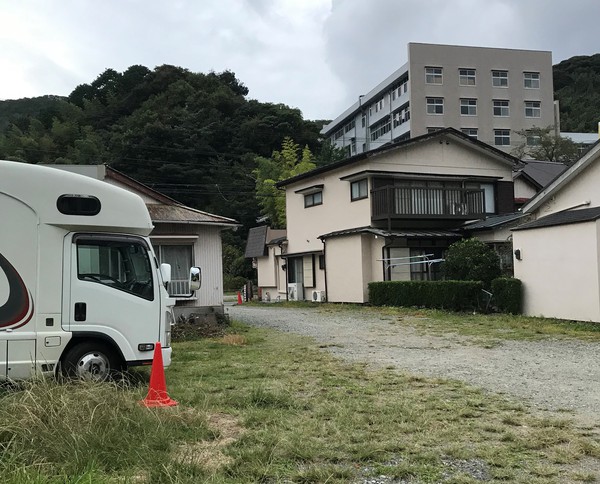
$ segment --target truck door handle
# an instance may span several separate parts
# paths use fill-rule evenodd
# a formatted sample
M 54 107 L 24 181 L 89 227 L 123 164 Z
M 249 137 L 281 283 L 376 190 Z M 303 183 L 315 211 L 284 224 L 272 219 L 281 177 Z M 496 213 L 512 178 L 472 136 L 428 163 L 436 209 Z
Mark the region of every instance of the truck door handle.
M 86 319 L 86 303 L 81 302 L 77 302 L 76 304 L 75 302 L 74 313 L 74 317 L 75 321 L 85 321 Z

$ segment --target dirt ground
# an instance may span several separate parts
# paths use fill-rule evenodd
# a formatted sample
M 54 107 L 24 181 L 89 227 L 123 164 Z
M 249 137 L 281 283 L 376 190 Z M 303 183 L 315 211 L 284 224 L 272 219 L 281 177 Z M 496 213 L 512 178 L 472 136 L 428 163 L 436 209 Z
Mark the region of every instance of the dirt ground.
M 464 337 L 454 334 L 442 336 L 420 335 L 409 325 L 400 323 L 393 317 L 359 310 L 353 311 L 322 312 L 317 309 L 303 309 L 234 305 L 225 307 L 231 318 L 252 325 L 313 337 L 324 349 L 345 360 L 365 362 L 376 367 L 395 368 L 416 374 L 456 379 L 484 389 L 523 401 L 534 411 L 560 412 L 563 417 L 572 416 L 581 426 L 592 427 L 600 425 L 600 393 L 598 361 L 600 354 L 600 344 L 571 339 L 532 341 L 505 341 L 491 348 L 479 347 Z

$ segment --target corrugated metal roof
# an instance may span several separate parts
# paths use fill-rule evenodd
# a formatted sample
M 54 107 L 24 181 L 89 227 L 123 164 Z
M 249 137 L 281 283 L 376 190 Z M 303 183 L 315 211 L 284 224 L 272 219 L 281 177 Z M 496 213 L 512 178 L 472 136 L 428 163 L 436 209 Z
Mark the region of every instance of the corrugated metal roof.
M 331 232 L 318 237 L 319 239 L 323 239 L 340 236 L 364 233 L 368 233 L 384 237 L 424 238 L 458 238 L 462 236 L 455 232 L 440 230 L 402 230 L 388 231 L 371 227 L 362 227 L 356 228 Z
M 571 210 L 559 212 L 543 217 L 536 220 L 519 226 L 512 230 L 515 231 L 553 226 L 557 226 L 585 222 L 594 221 L 600 218 L 600 207 L 594 207 L 594 208 Z
M 228 226 L 233 226 L 240 225 L 235 220 L 205 212 L 178 204 L 169 205 L 157 203 L 147 203 L 147 207 L 153 222 L 174 223 L 185 223 Z

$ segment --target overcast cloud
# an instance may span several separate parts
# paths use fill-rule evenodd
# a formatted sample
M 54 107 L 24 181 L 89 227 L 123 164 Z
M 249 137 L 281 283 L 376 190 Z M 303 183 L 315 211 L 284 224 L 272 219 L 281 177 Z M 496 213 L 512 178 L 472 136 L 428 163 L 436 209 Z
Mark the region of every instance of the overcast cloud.
M 121 71 L 132 65 L 141 64 L 153 69 L 156 65 L 173 64 L 197 72 L 232 70 L 250 90 L 249 97 L 265 102 L 283 103 L 301 110 L 306 119 L 328 119 L 338 115 L 358 98 L 406 62 L 407 42 L 417 42 L 543 50 L 552 50 L 554 64 L 575 55 L 588 55 L 600 52 L 600 41 L 597 35 L 597 20 L 600 16 L 600 2 L 593 0 L 333 0 L 200 0 L 0 0 L 0 73 L 0 99 L 14 99 L 49 94 L 67 95 L 79 84 L 91 82 L 108 67 Z

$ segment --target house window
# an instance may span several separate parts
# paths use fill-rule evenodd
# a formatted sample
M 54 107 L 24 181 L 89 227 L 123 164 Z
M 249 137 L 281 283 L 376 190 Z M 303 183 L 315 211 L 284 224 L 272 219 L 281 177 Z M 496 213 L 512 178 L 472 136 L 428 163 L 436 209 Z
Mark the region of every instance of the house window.
M 441 265 L 439 262 L 433 263 L 428 263 L 429 260 L 443 259 L 445 250 L 441 248 L 410 248 L 410 266 L 411 280 L 439 280 L 442 278 L 441 269 Z
M 324 270 L 326 266 L 325 265 L 325 256 L 323 255 L 319 255 L 318 258 L 319 269 L 322 270 Z
M 476 73 L 475 69 L 459 69 L 459 85 L 464 86 L 476 86 Z
M 508 71 L 494 70 L 492 72 L 492 83 L 493 87 L 508 87 Z
M 469 116 L 473 116 L 477 115 L 477 99 L 460 99 L 460 109 L 461 115 Z
M 443 98 L 438 98 L 428 97 L 426 100 L 427 114 L 442 115 L 444 112 L 444 102 Z
M 191 293 L 189 286 L 189 268 L 194 265 L 193 254 L 193 245 L 154 245 L 156 254 L 160 263 L 167 263 L 171 265 L 171 275 L 172 279 L 168 286 L 168 291 L 170 296 L 181 296 L 189 297 Z
M 506 146 L 510 145 L 510 130 L 504 129 L 498 129 L 494 130 L 494 144 L 497 146 Z
M 463 133 L 474 139 L 477 139 L 478 137 L 478 129 L 476 128 L 463 128 L 461 129 L 462 133 Z
M 541 103 L 538 101 L 525 101 L 525 117 L 530 118 L 540 118 L 541 116 Z
M 304 197 L 304 204 L 305 208 L 323 204 L 322 203 L 322 191 L 318 191 L 310 194 L 306 194 Z
M 493 114 L 494 116 L 503 117 L 508 117 L 509 115 L 509 101 L 507 100 L 494 100 L 493 103 Z
M 425 79 L 427 84 L 443 84 L 443 72 L 442 68 L 438 67 L 425 67 Z
M 526 135 L 526 145 L 529 146 L 539 146 L 541 141 L 541 137 L 539 135 L 531 134 L 529 131 Z
M 525 88 L 534 89 L 539 89 L 540 87 L 540 73 L 538 72 L 524 72 L 524 86 Z
M 368 197 L 368 179 L 363 179 L 361 180 L 355 181 L 351 183 L 351 201 L 354 201 L 364 199 Z

